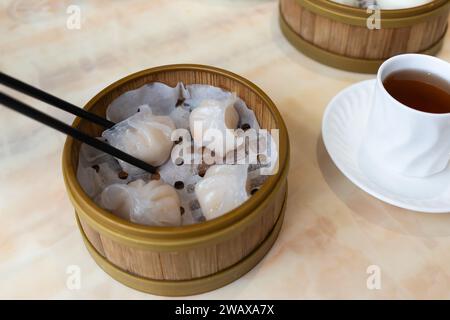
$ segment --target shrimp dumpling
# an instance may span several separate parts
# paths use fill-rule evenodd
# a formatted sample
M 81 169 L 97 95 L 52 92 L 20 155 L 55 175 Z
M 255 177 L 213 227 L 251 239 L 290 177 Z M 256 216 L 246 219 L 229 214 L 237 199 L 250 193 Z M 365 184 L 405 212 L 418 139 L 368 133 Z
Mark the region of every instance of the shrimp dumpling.
M 117 124 L 113 127 L 103 132 L 102 136 L 107 139 L 108 143 L 114 147 L 119 149 L 129 154 L 154 166 L 159 166 L 166 162 L 170 155 L 173 144 L 171 137 L 172 132 L 176 129 L 173 120 L 167 116 L 154 116 L 149 106 L 144 105 L 140 107 L 139 112 Z M 118 160 L 125 172 L 131 172 L 138 169 L 124 161 Z
M 207 170 L 203 179 L 196 184 L 195 191 L 198 200 L 204 216 L 208 220 L 216 218 L 234 209 L 246 201 L 249 197 L 247 190 L 247 177 L 248 165 L 214 165 Z
M 232 130 L 237 128 L 239 121 L 239 115 L 234 106 L 236 98 L 224 100 L 216 100 L 208 99 L 201 102 L 199 106 L 192 111 L 189 120 L 190 130 L 194 140 L 194 144 L 197 146 L 211 147 L 211 144 L 215 144 L 213 149 L 218 156 L 223 157 L 228 152 L 235 149 L 234 144 L 235 137 Z M 210 135 L 215 133 L 213 130 L 221 134 L 221 139 L 219 142 Z M 225 143 L 229 141 L 234 143 Z
M 180 200 L 178 194 L 174 188 L 160 180 L 153 180 L 147 183 L 144 180 L 140 179 L 127 184 L 114 184 L 107 187 L 103 190 L 100 200 L 102 207 L 113 212 L 120 217 L 135 223 L 152 226 L 181 226 L 181 221 Z

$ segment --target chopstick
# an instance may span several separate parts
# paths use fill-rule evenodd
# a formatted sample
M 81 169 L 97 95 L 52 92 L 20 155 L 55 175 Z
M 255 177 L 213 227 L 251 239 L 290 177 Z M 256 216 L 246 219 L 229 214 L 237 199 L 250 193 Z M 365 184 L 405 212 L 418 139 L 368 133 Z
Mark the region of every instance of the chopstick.
M 39 122 L 76 139 L 106 153 L 146 171 L 152 173 L 156 173 L 156 168 L 147 163 L 128 154 L 102 141 L 92 137 L 82 132 L 75 128 L 64 123 L 63 122 L 45 114 L 7 95 L 0 92 L 0 103 L 7 107 Z
M 10 76 L 0 72 L 0 83 L 6 86 L 42 101 L 68 112 L 72 114 L 90 121 L 102 126 L 106 128 L 110 128 L 116 124 L 95 114 L 86 111 L 70 103 L 50 94 L 32 86 Z

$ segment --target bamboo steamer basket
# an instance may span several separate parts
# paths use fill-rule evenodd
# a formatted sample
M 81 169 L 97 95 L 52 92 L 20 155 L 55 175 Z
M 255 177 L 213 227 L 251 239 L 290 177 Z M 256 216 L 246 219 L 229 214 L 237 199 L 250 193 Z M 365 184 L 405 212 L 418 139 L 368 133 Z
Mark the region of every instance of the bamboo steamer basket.
M 275 105 L 265 93 L 251 82 L 230 72 L 212 67 L 199 65 L 169 65 L 155 68 L 136 73 L 114 83 L 95 96 L 84 108 L 101 116 L 105 116 L 105 110 L 110 103 L 121 94 L 152 82 L 162 82 L 173 87 L 180 81 L 186 84 L 206 84 L 216 86 L 238 94 L 255 113 L 262 129 L 279 129 L 279 171 L 274 175 L 270 176 L 262 187 L 241 206 L 218 218 L 191 226 L 175 227 L 151 227 L 134 224 L 121 219 L 96 205 L 84 192 L 77 180 L 76 175 L 80 143 L 68 137 L 65 144 L 62 165 L 66 189 L 75 209 L 76 217 L 83 238 L 88 250 L 98 265 L 119 282 L 136 289 L 153 294 L 169 296 L 180 296 L 197 294 L 215 289 L 234 281 L 253 268 L 267 253 L 276 239 L 282 225 L 287 193 L 287 177 L 289 157 L 288 134 L 284 123 Z M 99 136 L 103 129 L 78 117 L 72 125 L 93 136 Z
M 380 65 L 387 59 L 398 54 L 409 53 L 436 54 L 442 47 L 447 28 L 450 5 L 450 0 L 436 0 L 428 4 L 411 8 L 396 10 L 381 10 L 380 29 L 368 29 L 367 20 L 374 13 L 368 13 L 366 9 L 356 8 L 340 4 L 327 0 L 280 0 L 280 23 L 282 31 L 288 40 L 304 54 L 322 63 L 344 70 L 365 73 L 376 73 Z

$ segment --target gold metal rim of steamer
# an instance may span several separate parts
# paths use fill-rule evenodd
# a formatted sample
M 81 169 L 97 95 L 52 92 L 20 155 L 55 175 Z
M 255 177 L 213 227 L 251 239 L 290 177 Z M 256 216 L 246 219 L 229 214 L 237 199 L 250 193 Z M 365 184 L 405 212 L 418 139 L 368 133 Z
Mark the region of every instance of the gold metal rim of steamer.
M 287 173 L 289 165 L 289 140 L 287 130 L 281 115 L 273 102 L 261 89 L 247 79 L 228 71 L 210 66 L 189 64 L 180 64 L 156 67 L 132 74 L 110 85 L 104 89 L 87 103 L 84 109 L 89 110 L 104 96 L 123 85 L 137 79 L 155 74 L 173 71 L 201 71 L 220 75 L 231 79 L 252 90 L 268 106 L 267 111 L 272 113 L 279 131 L 279 171 L 274 175 L 269 177 L 260 190 L 239 207 L 218 218 L 194 225 L 178 227 L 155 227 L 139 225 L 126 221 L 99 207 L 94 202 L 82 189 L 77 179 L 75 167 L 72 163 L 72 153 L 74 142 L 72 138 L 68 137 L 64 147 L 62 159 L 63 175 L 68 195 L 80 218 L 98 232 L 107 236 L 121 243 L 131 246 L 160 251 L 187 250 L 199 245 L 213 244 L 218 241 L 232 236 L 240 232 L 253 221 L 258 215 L 263 214 L 261 208 L 267 204 L 271 195 L 275 193 L 286 183 Z M 71 126 L 78 127 L 82 119 L 76 118 Z
M 399 28 L 414 25 L 442 14 L 443 11 L 450 9 L 450 0 L 437 0 L 420 6 L 410 8 L 393 10 L 381 10 L 381 23 L 383 28 Z M 367 18 L 374 14 L 364 9 L 341 4 L 328 0 L 293 0 L 303 7 L 321 16 L 337 21 L 357 26 L 367 26 Z
M 77 221 L 82 237 L 88 251 L 96 263 L 108 274 L 113 278 L 123 284 L 131 288 L 148 293 L 163 296 L 188 296 L 203 293 L 217 289 L 226 285 L 238 279 L 254 268 L 265 256 L 269 251 L 277 239 L 283 223 L 286 206 L 287 192 L 286 194 L 281 211 L 277 221 L 271 231 L 264 240 L 254 251 L 234 265 L 217 273 L 205 277 L 189 280 L 182 280 L 178 281 L 168 280 L 154 280 L 131 274 L 117 267 L 103 257 L 93 246 L 88 239 L 81 226 L 77 215 Z
M 337 54 L 326 50 L 319 47 L 302 38 L 299 34 L 297 34 L 287 22 L 280 9 L 280 14 L 279 21 L 282 32 L 290 43 L 305 55 L 325 65 L 347 71 L 372 74 L 376 74 L 379 68 L 386 59 L 359 59 Z M 416 53 L 434 55 L 438 53 L 442 49 L 447 31 L 446 30 L 441 38 L 433 45 L 429 48 L 423 51 Z

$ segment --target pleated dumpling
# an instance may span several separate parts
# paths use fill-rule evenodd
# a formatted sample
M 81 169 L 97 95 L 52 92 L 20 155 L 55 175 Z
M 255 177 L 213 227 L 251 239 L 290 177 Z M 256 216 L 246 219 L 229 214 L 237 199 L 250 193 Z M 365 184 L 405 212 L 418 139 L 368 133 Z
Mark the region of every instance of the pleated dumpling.
M 191 133 L 194 139 L 195 146 L 211 146 L 211 143 L 220 143 L 215 138 L 211 136 L 214 130 L 221 134 L 221 142 L 223 142 L 219 145 L 214 144 L 215 148 L 212 148 L 218 156 L 222 157 L 235 148 L 234 145 L 235 136 L 233 130 L 237 128 L 239 121 L 239 115 L 234 106 L 237 98 L 230 98 L 232 99 L 220 100 L 212 100 L 210 99 L 202 101 L 199 106 L 192 111 L 189 120 Z M 226 143 L 227 139 L 233 143 Z
M 147 183 L 140 179 L 127 184 L 114 184 L 105 188 L 101 195 L 100 201 L 102 207 L 114 213 L 120 217 L 135 223 L 152 226 L 181 226 L 181 220 L 180 199 L 175 189 L 161 180 L 152 180 Z
M 247 187 L 248 165 L 214 165 L 207 170 L 203 179 L 195 186 L 195 192 L 204 216 L 208 220 L 216 218 L 236 208 L 246 201 L 249 197 Z
M 166 162 L 170 155 L 173 145 L 171 138 L 172 132 L 176 129 L 173 120 L 167 116 L 154 116 L 149 106 L 144 105 L 140 107 L 139 112 L 117 124 L 113 127 L 103 132 L 102 136 L 107 139 L 108 143 L 114 147 L 119 149 L 129 154 L 154 166 L 159 166 Z M 134 172 L 137 168 L 123 161 L 118 160 L 125 172 Z

